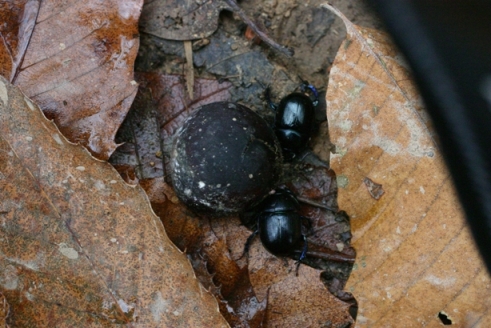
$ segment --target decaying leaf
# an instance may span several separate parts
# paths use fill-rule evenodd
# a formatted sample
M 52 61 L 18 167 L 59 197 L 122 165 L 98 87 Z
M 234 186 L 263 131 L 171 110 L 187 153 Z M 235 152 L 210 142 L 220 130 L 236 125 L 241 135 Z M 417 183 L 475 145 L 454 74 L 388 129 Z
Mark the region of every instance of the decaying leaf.
M 365 177 L 363 180 L 363 182 L 367 188 L 368 191 L 373 198 L 377 200 L 381 198 L 385 192 L 382 185 L 375 182 L 370 179 L 371 178 Z
M 201 1 L 192 1 L 184 2 L 179 0 L 163 1 L 155 1 L 147 1 L 143 7 L 140 27 L 141 31 L 166 39 L 175 40 L 192 40 L 206 37 L 210 35 L 217 29 L 218 23 L 218 16 L 221 10 L 229 8 L 225 1 L 221 0 Z
M 54 124 L 45 118 L 37 106 L 4 79 L 0 78 L 0 223 L 0 289 L 11 308 L 7 322 L 16 327 L 51 326 L 110 326 L 117 324 L 133 327 L 227 327 L 227 323 L 219 314 L 216 300 L 198 284 L 188 260 L 169 240 L 160 221 L 151 210 L 146 194 L 140 187 L 126 184 L 109 164 L 96 160 L 82 147 L 67 142 Z
M 195 79 L 194 84 L 195 91 L 193 100 L 189 97 L 185 87 L 185 83 L 181 76 L 173 75 L 165 75 L 154 73 L 137 73 L 136 76 L 140 84 L 139 91 L 126 120 L 118 133 L 117 142 L 122 144 L 111 157 L 110 161 L 122 174 L 129 168 L 136 173 L 137 179 L 145 179 L 161 177 L 165 175 L 164 166 L 169 160 L 164 148 L 168 150 L 172 143 L 172 139 L 174 134 L 188 116 L 197 108 L 206 103 L 228 100 L 231 84 L 227 82 L 220 83 L 216 80 L 204 79 Z
M 175 40 L 184 40 L 182 41 L 201 39 L 209 36 L 216 31 L 218 24 L 218 17 L 221 10 L 226 9 L 232 11 L 244 21 L 255 33 L 259 38 L 271 47 L 289 57 L 293 57 L 294 51 L 290 48 L 279 45 L 257 26 L 255 22 L 242 10 L 235 0 L 219 0 L 187 2 L 173 0 L 171 1 L 147 1 L 144 6 L 140 23 L 140 30 L 144 32 L 164 39 Z
M 358 251 L 357 266 L 350 277 L 347 287 L 359 301 L 359 315 L 357 321 L 358 327 L 440 327 L 444 316 L 458 327 L 486 327 L 490 325 L 491 283 L 469 232 L 450 177 L 424 115 L 421 102 L 406 65 L 386 35 L 378 31 L 359 27 L 352 24 L 333 8 L 326 5 L 344 19 L 349 36 L 341 47 L 331 70 L 327 99 L 331 140 L 337 146 L 330 162 L 335 171 L 344 178 L 339 194 L 339 205 L 351 215 L 354 248 Z M 365 177 L 382 184 L 385 194 L 380 199 L 372 198 L 363 181 Z
M 246 266 L 239 266 L 229 252 L 229 245 L 226 244 L 227 238 L 217 236 L 217 232 L 222 231 L 225 227 L 240 227 L 237 219 L 224 218 L 215 220 L 215 224 L 211 225 L 210 221 L 205 218 L 201 218 L 190 212 L 183 204 L 179 202 L 172 188 L 164 182 L 163 177 L 139 181 L 152 201 L 152 206 L 157 215 L 161 217 L 169 237 L 178 247 L 186 252 L 191 259 L 197 277 L 205 288 L 211 291 L 219 302 L 220 310 L 222 314 L 233 327 L 261 327 L 266 312 L 267 300 L 258 301 L 249 279 L 249 273 Z M 242 234 L 247 229 L 242 229 Z
M 137 24 L 143 0 L 77 1 L 31 1 L 4 1 L 0 7 L 0 17 L 10 17 L 2 27 L 0 31 L 3 43 L 0 47 L 0 72 L 10 77 L 14 84 L 20 86 L 24 93 L 39 104 L 46 116 L 54 120 L 62 132 L 70 141 L 83 144 L 93 155 L 100 159 L 108 159 L 116 147 L 114 137 L 128 110 L 136 93 L 137 86 L 133 78 L 133 66 L 139 45 Z

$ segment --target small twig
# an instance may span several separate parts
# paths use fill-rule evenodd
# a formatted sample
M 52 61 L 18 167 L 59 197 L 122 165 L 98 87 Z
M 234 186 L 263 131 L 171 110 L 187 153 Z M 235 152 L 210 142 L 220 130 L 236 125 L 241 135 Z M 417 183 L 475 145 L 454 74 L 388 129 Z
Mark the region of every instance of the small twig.
M 355 263 L 355 257 L 339 252 L 325 253 L 327 252 L 318 252 L 308 251 L 307 254 L 307 258 L 316 258 L 335 262 L 348 263 L 352 264 Z M 295 251 L 296 255 L 297 251 Z
M 300 196 L 297 196 L 298 201 L 309 205 L 327 210 L 337 213 L 338 211 L 339 210 L 322 204 Z
M 194 75 L 193 54 L 192 45 L 191 41 L 184 41 L 184 46 L 187 64 L 186 69 L 186 84 L 189 96 L 189 97 L 192 101 L 193 98 L 194 92 Z
M 254 32 L 258 37 L 273 48 L 285 55 L 289 57 L 292 57 L 294 53 L 293 49 L 283 46 L 277 43 L 267 36 L 267 34 L 261 31 L 255 23 L 248 17 L 244 11 L 240 8 L 235 0 L 224 0 L 230 7 L 230 9 L 238 15 Z

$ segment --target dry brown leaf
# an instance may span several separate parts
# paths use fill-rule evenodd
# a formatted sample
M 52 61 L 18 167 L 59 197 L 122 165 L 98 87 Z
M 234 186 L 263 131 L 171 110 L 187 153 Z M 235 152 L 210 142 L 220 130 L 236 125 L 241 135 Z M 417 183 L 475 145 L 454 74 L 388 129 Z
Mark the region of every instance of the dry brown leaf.
M 331 160 L 332 167 L 339 174 L 339 206 L 351 215 L 354 247 L 357 251 L 357 268 L 353 270 L 347 286 L 357 299 L 360 307 L 357 322 L 358 327 L 439 327 L 443 324 L 437 315 L 445 316 L 455 325 L 461 327 L 489 327 L 491 323 L 491 286 L 489 277 L 476 249 L 468 229 L 450 177 L 423 113 L 420 100 L 404 62 L 386 35 L 378 31 L 355 26 L 329 5 L 345 22 L 349 36 L 341 47 L 332 68 L 326 97 L 331 138 L 337 149 Z M 367 177 L 375 184 L 380 184 L 385 193 L 377 199 L 373 197 L 364 181 Z
M 133 80 L 133 66 L 139 45 L 137 24 L 143 0 L 77 1 L 59 1 L 53 0 L 43 1 L 4 1 L 0 7 L 0 16 L 5 23 L 0 30 L 0 73 L 5 74 L 15 84 L 21 87 L 24 93 L 38 103 L 48 117 L 54 119 L 63 134 L 71 141 L 83 144 L 90 152 L 100 159 L 108 159 L 116 147 L 114 137 L 129 109 L 137 90 L 136 84 Z
M 0 242 L 0 289 L 10 306 L 8 323 L 15 327 L 110 326 L 121 324 L 131 327 L 227 327 L 227 323 L 219 314 L 216 300 L 198 284 L 188 260 L 169 240 L 160 221 L 152 211 L 144 191 L 139 187 L 126 184 L 109 164 L 95 160 L 81 147 L 67 142 L 53 123 L 47 120 L 37 106 L 4 79 L 0 78 Z
M 214 219 L 214 226 L 211 226 L 211 221 L 205 218 L 194 215 L 183 204 L 179 202 L 172 188 L 164 182 L 163 178 L 140 180 L 140 183 L 149 196 L 154 210 L 161 218 L 170 239 L 191 258 L 195 272 L 202 285 L 212 292 L 219 302 L 220 310 L 232 327 L 261 327 L 266 311 L 267 300 L 258 301 L 250 282 L 247 266 L 239 266 L 229 251 L 230 247 L 226 243 L 228 236 L 236 236 L 229 229 L 220 235 L 226 234 L 226 238 L 217 236 L 216 232 L 232 227 L 238 229 L 242 228 L 243 238 L 240 243 L 235 244 L 242 250 L 244 241 L 248 234 L 245 228 L 241 227 L 237 219 L 226 218 Z
M 350 327 L 354 321 L 349 312 L 349 304 L 342 301 L 326 290 L 325 286 L 320 279 L 321 271 L 307 266 L 301 266 L 297 277 L 294 272 L 295 261 L 289 259 L 286 266 L 284 259 L 276 257 L 267 252 L 258 240 L 252 246 L 249 255 L 249 273 L 251 282 L 259 299 L 268 299 L 267 323 L 266 327 Z

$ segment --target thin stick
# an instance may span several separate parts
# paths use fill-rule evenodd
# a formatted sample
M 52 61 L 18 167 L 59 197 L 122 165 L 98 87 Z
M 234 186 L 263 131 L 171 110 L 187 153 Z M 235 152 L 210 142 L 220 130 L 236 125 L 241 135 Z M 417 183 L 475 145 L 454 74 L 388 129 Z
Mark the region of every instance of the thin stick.
M 283 46 L 277 43 L 268 37 L 266 33 L 262 32 L 254 22 L 246 15 L 244 11 L 240 8 L 235 0 L 224 0 L 230 7 L 232 11 L 236 13 L 254 32 L 258 37 L 273 48 L 285 55 L 289 57 L 292 57 L 294 53 L 293 49 Z
M 193 98 L 194 92 L 194 73 L 193 56 L 192 45 L 191 41 L 184 41 L 184 46 L 187 64 L 186 62 L 186 84 L 189 96 L 189 97 L 192 101 Z
M 298 201 L 309 205 L 327 210 L 337 213 L 338 211 L 339 210 L 322 204 L 300 196 L 297 196 Z
M 318 252 L 308 251 L 307 254 L 307 258 L 315 258 L 322 259 L 330 261 L 344 263 L 348 263 L 352 264 L 355 263 L 355 257 L 338 252 L 329 253 L 323 252 Z M 295 254 L 297 254 L 297 251 L 295 251 Z

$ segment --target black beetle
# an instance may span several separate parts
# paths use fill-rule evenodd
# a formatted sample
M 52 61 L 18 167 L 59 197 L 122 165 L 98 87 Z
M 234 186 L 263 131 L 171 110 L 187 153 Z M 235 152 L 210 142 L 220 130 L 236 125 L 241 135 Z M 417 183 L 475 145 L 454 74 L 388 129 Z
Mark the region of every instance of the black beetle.
M 275 111 L 274 129 L 278 138 L 283 151 L 283 156 L 285 161 L 290 161 L 297 157 L 306 147 L 307 143 L 312 136 L 313 126 L 315 119 L 315 108 L 319 102 L 317 89 L 304 80 L 300 87 L 301 92 L 295 92 L 288 95 L 282 99 L 278 106 L 271 101 L 270 88 L 266 88 L 265 95 L 266 100 L 271 109 Z M 305 93 L 311 93 L 312 98 Z
M 302 220 L 307 219 L 299 214 L 299 203 L 295 195 L 288 189 L 277 189 L 274 194 L 271 194 L 266 197 L 257 205 L 241 217 L 244 218 L 248 217 L 253 220 L 256 228 L 246 242 L 243 254 L 246 254 L 254 237 L 258 234 L 263 245 L 271 254 L 278 256 L 285 256 L 292 255 L 299 245 L 303 240 L 303 247 L 297 263 L 297 270 L 300 263 L 305 257 L 307 252 L 307 241 L 305 236 L 302 232 Z

